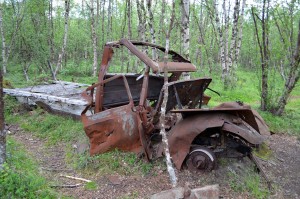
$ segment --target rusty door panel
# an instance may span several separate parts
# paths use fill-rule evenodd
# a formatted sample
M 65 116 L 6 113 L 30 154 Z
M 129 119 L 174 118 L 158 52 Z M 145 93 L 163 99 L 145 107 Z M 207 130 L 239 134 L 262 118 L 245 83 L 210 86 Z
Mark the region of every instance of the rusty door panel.
M 90 140 L 90 154 L 92 155 L 101 153 L 109 151 L 115 149 L 119 149 L 125 151 L 131 151 L 138 152 L 141 150 L 141 146 L 139 137 L 137 117 L 135 112 L 132 111 L 132 105 L 127 105 L 115 108 L 114 108 L 94 114 L 90 116 L 83 116 L 82 119 L 84 124 L 84 128 L 86 133 Z

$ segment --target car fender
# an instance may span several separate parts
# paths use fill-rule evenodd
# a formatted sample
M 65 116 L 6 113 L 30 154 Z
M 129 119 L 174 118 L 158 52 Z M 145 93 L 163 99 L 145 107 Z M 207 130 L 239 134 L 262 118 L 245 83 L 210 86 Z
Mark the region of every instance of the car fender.
M 168 138 L 170 154 L 177 169 L 180 169 L 185 159 L 189 152 L 191 144 L 196 137 L 207 129 L 212 128 L 219 128 L 242 138 L 248 142 L 253 145 L 258 145 L 262 143 L 264 139 L 256 130 L 237 116 L 225 113 L 211 112 L 213 113 L 198 114 L 184 119 L 177 123 L 170 131 Z

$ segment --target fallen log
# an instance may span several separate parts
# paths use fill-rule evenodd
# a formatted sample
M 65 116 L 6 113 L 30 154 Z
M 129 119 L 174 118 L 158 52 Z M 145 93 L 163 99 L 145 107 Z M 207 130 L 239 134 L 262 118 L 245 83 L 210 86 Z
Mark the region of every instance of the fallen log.
M 26 91 L 15 89 L 4 89 L 4 93 L 12 96 L 19 97 L 24 97 L 37 100 L 45 100 L 51 102 L 59 102 L 68 104 L 73 105 L 85 106 L 89 103 L 87 101 L 82 98 L 80 101 L 80 99 L 76 99 L 61 97 L 50 95 L 39 93 L 34 93 Z

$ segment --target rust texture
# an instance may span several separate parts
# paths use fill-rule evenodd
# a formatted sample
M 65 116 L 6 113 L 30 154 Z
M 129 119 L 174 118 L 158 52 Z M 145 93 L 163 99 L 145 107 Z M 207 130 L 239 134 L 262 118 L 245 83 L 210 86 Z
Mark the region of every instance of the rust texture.
M 82 113 L 82 120 L 86 134 L 90 140 L 90 155 L 103 153 L 115 149 L 134 152 L 143 154 L 147 161 L 160 154 L 153 140 L 157 139 L 160 128 L 159 118 L 163 93 L 162 89 L 164 82 L 163 77 L 159 75 L 167 66 L 169 74 L 169 96 L 166 109 L 166 123 L 169 129 L 168 136 L 170 151 L 174 163 L 178 170 L 182 168 L 188 156 L 188 165 L 197 164 L 194 168 L 213 168 L 214 163 L 212 159 L 214 151 L 222 151 L 227 147 L 238 148 L 259 146 L 263 141 L 263 134 L 268 134 L 269 130 L 266 124 L 259 114 L 248 106 L 238 102 L 230 102 L 221 104 L 213 108 L 206 108 L 211 97 L 204 94 L 212 79 L 208 78 L 201 78 L 189 80 L 179 80 L 181 73 L 196 71 L 196 67 L 180 55 L 173 51 L 168 51 L 171 58 L 166 65 L 161 62 L 154 62 L 136 46 L 148 46 L 162 51 L 166 48 L 151 43 L 121 39 L 120 41 L 110 42 L 105 45 L 97 83 L 87 88 L 81 95 L 90 103 Z M 108 74 L 107 70 L 115 48 L 125 47 L 146 65 L 142 78 L 138 78 L 138 74 Z M 204 165 L 210 161 L 210 166 Z M 204 160 L 211 157 L 208 162 Z

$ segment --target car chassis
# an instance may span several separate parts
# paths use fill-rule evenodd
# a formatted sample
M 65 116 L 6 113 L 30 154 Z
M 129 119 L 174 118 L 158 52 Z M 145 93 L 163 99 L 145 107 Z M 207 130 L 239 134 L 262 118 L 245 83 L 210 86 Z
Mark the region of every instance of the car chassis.
M 245 155 L 249 154 L 252 148 L 261 145 L 264 139 L 262 135 L 270 133 L 267 125 L 257 112 L 241 102 L 227 102 L 212 108 L 205 107 L 211 98 L 203 93 L 213 79 L 210 78 L 201 78 L 186 80 L 179 79 L 183 72 L 196 72 L 196 67 L 189 61 L 173 51 L 168 52 L 171 59 L 166 62 L 158 62 L 151 59 L 136 46 L 145 46 L 165 52 L 165 48 L 151 43 L 121 39 L 120 41 L 105 43 L 98 82 L 87 88 L 81 95 L 89 102 L 81 115 L 81 119 L 84 125 L 84 129 L 90 141 L 90 154 L 92 155 L 104 153 L 115 149 L 143 154 L 146 159 L 150 160 L 161 155 L 163 150 L 159 141 L 161 125 L 159 118 L 163 99 L 163 92 L 164 78 L 158 74 L 163 72 L 166 66 L 169 74 L 168 81 L 168 98 L 166 108 L 166 122 L 170 155 L 177 169 L 187 168 L 196 171 L 209 171 L 216 168 L 216 154 L 228 149 L 235 149 Z M 111 74 L 107 73 L 115 48 L 125 47 L 145 64 L 145 69 L 142 75 L 136 74 Z

